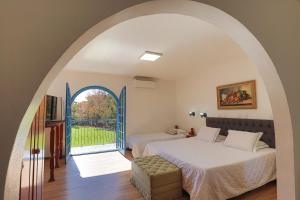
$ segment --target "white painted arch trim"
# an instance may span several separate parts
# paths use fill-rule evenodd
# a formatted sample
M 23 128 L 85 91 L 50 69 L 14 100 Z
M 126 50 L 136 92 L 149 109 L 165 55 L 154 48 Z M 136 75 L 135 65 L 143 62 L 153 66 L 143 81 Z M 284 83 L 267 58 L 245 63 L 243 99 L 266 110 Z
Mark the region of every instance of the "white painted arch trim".
M 104 31 L 114 26 L 127 20 L 142 16 L 157 14 L 178 14 L 193 17 L 214 25 L 226 34 L 245 51 L 245 52 L 256 66 L 263 79 L 270 98 L 274 118 L 276 134 L 277 160 L 277 171 L 278 199 L 286 199 L 295 200 L 295 180 L 294 161 L 293 138 L 293 132 L 290 114 L 286 95 L 280 79 L 275 67 L 270 58 L 260 43 L 247 28 L 238 21 L 226 13 L 214 7 L 198 2 L 183 0 L 158 0 L 156 1 L 151 1 L 134 6 L 124 10 L 100 22 L 90 29 L 71 45 L 52 68 L 43 81 L 36 93 L 29 107 L 24 116 L 17 135 L 9 164 L 5 188 L 5 199 L 17 199 L 18 194 L 12 193 L 10 189 L 15 183 L 10 183 L 10 176 L 15 175 L 13 171 L 15 162 L 22 159 L 20 152 L 16 152 L 15 147 L 26 140 L 26 136 L 23 130 L 27 128 L 28 131 L 30 124 L 30 119 L 33 119 L 34 112 L 37 108 L 40 101 L 47 90 L 51 83 L 59 73 L 71 59 L 78 52 L 89 42 Z

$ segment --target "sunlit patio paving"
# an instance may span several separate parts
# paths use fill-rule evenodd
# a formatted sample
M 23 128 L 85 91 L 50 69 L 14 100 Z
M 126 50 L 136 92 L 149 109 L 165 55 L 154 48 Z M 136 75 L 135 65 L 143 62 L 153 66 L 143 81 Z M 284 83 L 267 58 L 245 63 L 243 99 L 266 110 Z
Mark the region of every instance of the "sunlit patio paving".
M 96 145 L 92 146 L 76 147 L 72 147 L 71 149 L 71 153 L 72 155 L 76 155 L 92 153 L 103 152 L 107 151 L 111 151 L 116 150 L 116 144 L 114 143 L 112 144 Z

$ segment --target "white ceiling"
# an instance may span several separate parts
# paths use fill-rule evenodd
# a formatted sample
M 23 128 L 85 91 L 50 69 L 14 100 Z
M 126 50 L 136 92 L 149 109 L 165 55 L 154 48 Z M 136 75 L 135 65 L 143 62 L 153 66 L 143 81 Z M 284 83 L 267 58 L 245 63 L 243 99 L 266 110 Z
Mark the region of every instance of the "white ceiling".
M 162 79 L 173 80 L 188 76 L 192 73 L 203 70 L 207 67 L 219 65 L 231 59 L 237 59 L 245 56 L 238 46 L 231 41 L 228 37 L 213 26 L 203 21 L 186 16 L 174 14 L 158 14 L 132 19 L 117 25 L 106 31 L 95 38 L 76 54 L 67 65 L 67 69 L 77 70 L 91 72 L 132 76 L 149 76 Z M 164 54 L 160 59 L 154 62 L 141 61 L 139 58 L 145 51 L 152 51 Z

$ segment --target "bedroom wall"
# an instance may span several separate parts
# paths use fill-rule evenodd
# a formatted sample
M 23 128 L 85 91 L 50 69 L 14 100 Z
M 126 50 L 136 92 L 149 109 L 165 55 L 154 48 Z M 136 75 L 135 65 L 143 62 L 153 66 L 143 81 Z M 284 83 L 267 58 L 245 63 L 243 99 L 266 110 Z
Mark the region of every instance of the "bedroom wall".
M 73 71 L 65 69 L 58 76 L 51 85 L 47 93 L 50 95 L 60 96 L 65 98 L 65 86 L 66 82 L 69 82 L 72 94 L 84 87 L 92 85 L 97 85 L 106 87 L 113 91 L 118 96 L 123 86 L 127 85 L 127 134 L 139 134 L 155 132 L 164 130 L 169 127 L 174 125 L 176 119 L 175 116 L 175 81 L 165 81 L 159 80 L 157 83 L 157 87 L 153 89 L 141 88 L 135 88 L 133 84 L 132 77 L 111 75 L 77 71 Z
M 245 118 L 273 119 L 272 111 L 267 92 L 263 81 L 254 65 L 249 61 L 245 55 L 241 52 L 239 56 L 220 63 L 214 66 L 206 67 L 200 72 L 195 73 L 191 76 L 187 78 L 176 81 L 176 118 L 178 124 L 185 128 L 190 128 L 192 127 L 197 129 L 205 124 L 205 119 L 199 116 L 199 112 L 207 112 L 208 116 L 213 117 L 222 117 Z M 217 110 L 217 102 L 216 87 L 220 85 L 228 84 L 256 79 L 257 97 L 257 109 L 231 110 Z M 196 111 L 196 116 L 194 117 L 188 116 L 188 111 Z

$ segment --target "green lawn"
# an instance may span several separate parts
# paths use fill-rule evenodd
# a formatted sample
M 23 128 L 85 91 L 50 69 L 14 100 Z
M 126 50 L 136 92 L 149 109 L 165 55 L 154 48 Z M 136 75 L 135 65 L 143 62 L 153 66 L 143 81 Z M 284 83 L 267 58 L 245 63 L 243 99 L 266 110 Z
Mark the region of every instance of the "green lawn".
M 95 145 L 99 145 L 115 143 L 116 139 L 116 136 L 115 131 L 110 131 L 99 128 L 92 127 L 74 126 L 76 127 L 72 127 L 71 143 L 71 147 L 91 146 Z

